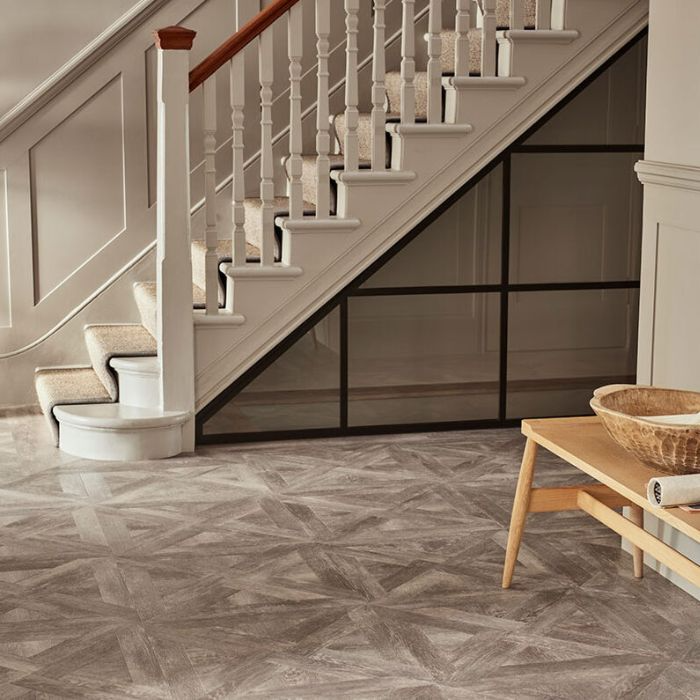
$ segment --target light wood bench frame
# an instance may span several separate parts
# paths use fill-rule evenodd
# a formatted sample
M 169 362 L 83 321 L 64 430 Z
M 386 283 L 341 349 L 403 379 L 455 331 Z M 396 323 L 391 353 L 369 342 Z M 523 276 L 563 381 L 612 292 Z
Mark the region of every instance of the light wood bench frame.
M 522 421 L 522 433 L 527 438 L 514 500 L 507 545 L 502 584 L 503 588 L 510 588 L 528 513 L 534 513 L 582 510 L 632 543 L 634 576 L 643 577 L 643 556 L 645 552 L 693 584 L 700 587 L 700 566 L 643 529 L 644 510 L 676 528 L 695 541 L 700 542 L 700 514 L 688 513 L 677 508 L 661 509 L 650 504 L 646 496 L 646 484 L 650 478 L 662 474 L 645 466 L 611 439 L 599 419 L 594 417 L 528 420 Z M 538 450 L 541 446 L 600 482 L 566 487 L 532 488 Z M 624 506 L 629 507 L 629 519 L 614 510 Z

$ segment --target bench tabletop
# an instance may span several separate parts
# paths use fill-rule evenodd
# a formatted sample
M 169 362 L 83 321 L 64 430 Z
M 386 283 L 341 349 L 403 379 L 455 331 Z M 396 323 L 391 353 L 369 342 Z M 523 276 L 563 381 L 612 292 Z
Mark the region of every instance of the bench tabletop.
M 543 419 L 531 419 L 522 421 L 522 433 L 541 446 L 646 510 L 694 540 L 700 542 L 700 513 L 690 513 L 679 508 L 660 509 L 649 503 L 646 493 L 647 482 L 653 477 L 666 475 L 662 472 L 649 468 L 616 443 L 608 434 L 599 418 L 591 416 L 587 417 Z

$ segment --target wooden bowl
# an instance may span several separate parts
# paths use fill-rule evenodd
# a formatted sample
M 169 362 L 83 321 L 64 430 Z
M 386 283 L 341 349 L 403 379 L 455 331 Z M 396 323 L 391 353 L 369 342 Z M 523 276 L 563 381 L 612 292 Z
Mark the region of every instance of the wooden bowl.
M 593 410 L 601 419 L 611 437 L 649 467 L 671 474 L 700 473 L 700 424 L 671 424 L 650 420 L 641 420 L 642 416 L 664 416 L 692 414 L 700 412 L 700 393 L 633 385 L 608 385 L 596 390 L 590 404 Z

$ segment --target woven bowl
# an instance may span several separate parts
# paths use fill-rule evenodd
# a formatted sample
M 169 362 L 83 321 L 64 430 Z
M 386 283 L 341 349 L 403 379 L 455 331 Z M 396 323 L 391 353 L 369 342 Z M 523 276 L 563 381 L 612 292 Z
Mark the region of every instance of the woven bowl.
M 671 474 L 681 474 L 700 473 L 700 424 L 671 424 L 639 419 L 643 416 L 658 416 L 691 414 L 700 412 L 700 393 L 633 385 L 609 385 L 596 390 L 590 404 L 593 410 L 601 419 L 611 437 L 649 467 Z

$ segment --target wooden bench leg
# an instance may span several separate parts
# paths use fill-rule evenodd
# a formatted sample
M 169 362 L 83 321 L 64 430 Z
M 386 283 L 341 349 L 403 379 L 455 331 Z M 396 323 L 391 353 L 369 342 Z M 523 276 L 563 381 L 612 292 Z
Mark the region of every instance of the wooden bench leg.
M 643 578 L 643 569 L 644 563 L 643 558 L 644 554 L 642 549 L 632 544 L 633 568 L 635 578 Z M 644 511 L 642 507 L 632 503 L 629 507 L 629 520 L 639 527 L 643 528 L 644 524 Z
M 502 587 L 506 589 L 510 587 L 522 537 L 528 511 L 537 453 L 537 443 L 529 437 L 525 446 L 512 512 L 508 537 L 502 583 Z

